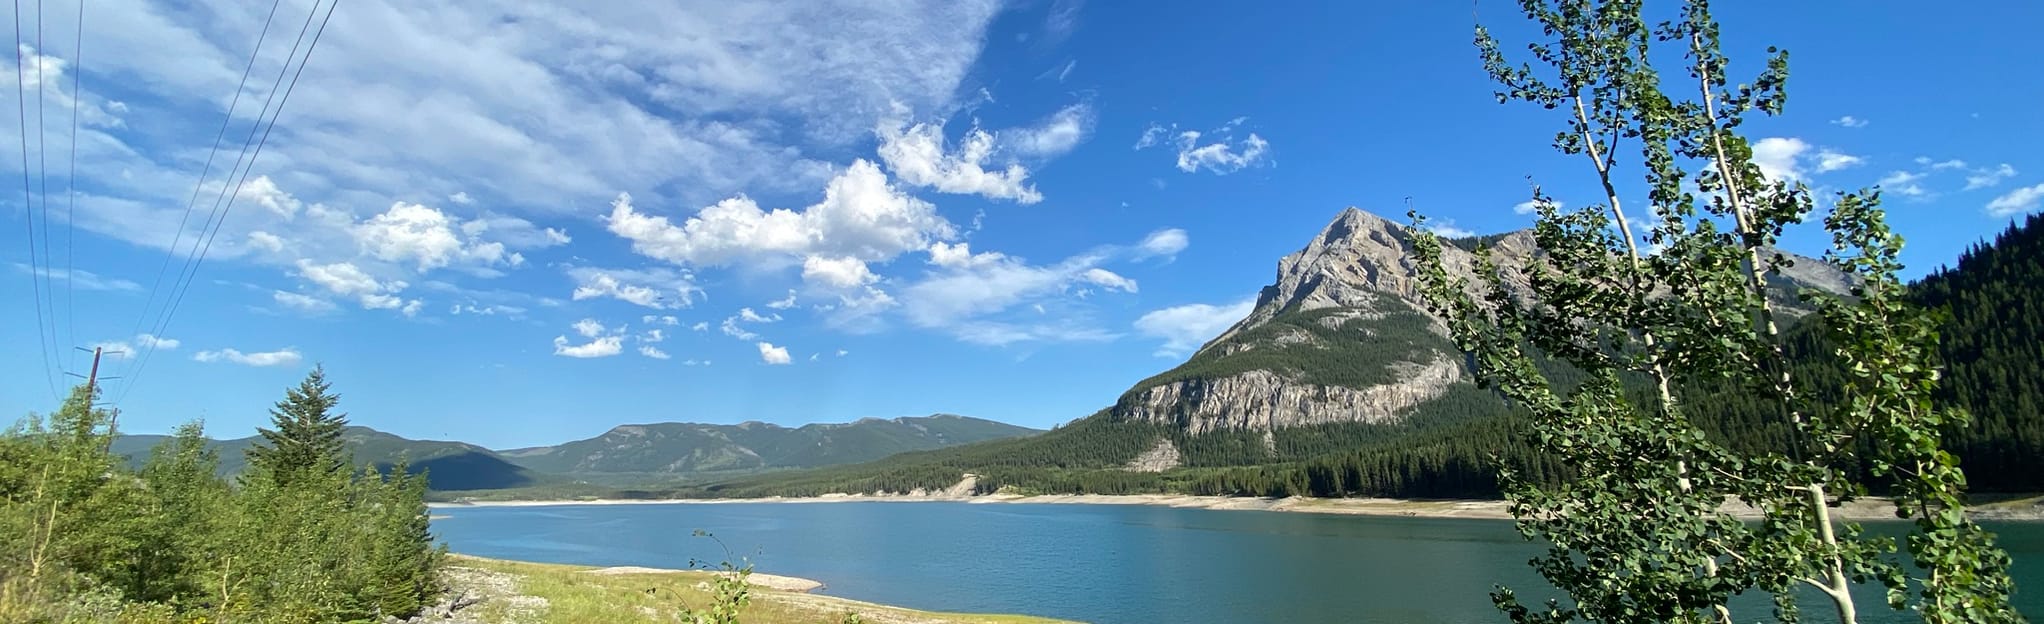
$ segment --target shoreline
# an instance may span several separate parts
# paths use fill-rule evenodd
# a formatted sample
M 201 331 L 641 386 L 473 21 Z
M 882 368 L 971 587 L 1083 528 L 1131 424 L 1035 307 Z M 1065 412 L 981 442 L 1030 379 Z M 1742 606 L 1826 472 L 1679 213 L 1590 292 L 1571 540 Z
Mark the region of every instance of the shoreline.
M 1118 495 L 1071 494 L 1034 495 L 996 494 L 970 496 L 837 494 L 814 497 L 779 497 L 732 499 L 624 499 L 465 501 L 428 503 L 431 509 L 452 509 L 466 507 L 537 507 L 583 505 L 703 505 L 773 503 L 782 504 L 816 504 L 850 502 L 892 502 L 899 503 L 944 502 L 975 504 L 1064 504 L 1139 505 L 1199 509 L 1428 518 L 1454 518 L 1511 520 L 1505 500 L 1456 500 L 1373 498 L 1261 498 L 1152 494 Z M 1969 508 L 1969 515 L 1978 520 L 2005 521 L 2044 521 L 2044 498 L 2034 497 L 2003 503 L 1987 503 Z M 1836 508 L 1840 519 L 1860 521 L 1879 520 L 1896 521 L 1895 507 L 1885 499 L 1864 498 Z M 1759 518 L 1758 510 L 1735 503 L 1727 505 L 1727 511 L 1743 518 Z

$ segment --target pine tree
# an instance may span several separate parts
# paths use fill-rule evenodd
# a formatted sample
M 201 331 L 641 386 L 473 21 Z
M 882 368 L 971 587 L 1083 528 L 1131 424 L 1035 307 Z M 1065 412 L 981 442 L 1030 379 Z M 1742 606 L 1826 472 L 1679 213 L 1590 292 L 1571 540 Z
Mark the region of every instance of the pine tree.
M 347 466 L 343 454 L 342 432 L 347 423 L 345 414 L 333 411 L 340 397 L 330 391 L 331 384 L 326 379 L 322 367 L 316 366 L 297 387 L 286 390 L 288 395 L 271 410 L 274 428 L 258 428 L 264 443 L 252 446 L 247 450 L 249 474 L 271 479 L 281 485 L 288 484 L 307 474 L 329 474 L 341 471 Z

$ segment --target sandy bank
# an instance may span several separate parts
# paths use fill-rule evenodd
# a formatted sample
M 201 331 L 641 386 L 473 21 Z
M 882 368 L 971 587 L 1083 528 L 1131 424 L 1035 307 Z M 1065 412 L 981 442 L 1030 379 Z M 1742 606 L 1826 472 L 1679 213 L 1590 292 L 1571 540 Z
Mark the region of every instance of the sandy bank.
M 755 503 L 813 504 L 843 502 L 962 502 L 976 504 L 1078 504 L 1145 505 L 1186 508 L 1409 517 L 1510 519 L 1505 502 L 1492 500 L 1418 500 L 1379 498 L 1271 498 L 1196 496 L 1157 494 L 1134 495 L 1024 495 L 998 494 L 971 496 L 949 495 L 832 494 L 818 497 L 730 499 L 523 501 L 484 501 L 431 504 L 434 508 L 584 505 L 701 505 Z M 2031 497 L 1973 507 L 1971 511 L 1977 519 L 2015 521 L 2044 521 L 2044 497 Z M 1884 499 L 1867 498 L 1840 507 L 1840 518 L 1856 520 L 1895 520 L 1894 506 Z M 1757 510 L 1736 503 L 1727 505 L 1726 510 L 1741 517 L 1758 517 Z

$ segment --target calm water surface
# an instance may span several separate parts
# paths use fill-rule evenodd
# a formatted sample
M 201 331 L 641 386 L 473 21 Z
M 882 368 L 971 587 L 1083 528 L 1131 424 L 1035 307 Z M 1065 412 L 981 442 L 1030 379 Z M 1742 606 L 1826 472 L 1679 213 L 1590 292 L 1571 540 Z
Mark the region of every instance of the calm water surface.
M 691 559 L 724 560 L 723 550 L 710 540 L 690 537 L 696 528 L 710 531 L 760 571 L 814 579 L 828 584 L 822 593 L 919 609 L 961 612 L 1019 613 L 1108 624 L 1299 622 L 1466 623 L 1503 621 L 1486 596 L 1495 582 L 1533 589 L 1544 585 L 1524 563 L 1539 550 L 1520 539 L 1507 521 L 1348 516 L 1108 505 L 847 502 L 815 504 L 764 503 L 442 508 L 433 527 L 454 551 L 486 557 L 575 564 L 686 567 Z M 2015 559 L 2020 609 L 2033 619 L 2044 619 L 2044 524 L 1994 524 Z M 1753 620 L 1766 615 L 1766 604 L 1757 601 L 1743 608 Z M 1881 611 L 1863 623 L 1910 621 Z M 1884 609 L 1870 593 L 1861 611 Z

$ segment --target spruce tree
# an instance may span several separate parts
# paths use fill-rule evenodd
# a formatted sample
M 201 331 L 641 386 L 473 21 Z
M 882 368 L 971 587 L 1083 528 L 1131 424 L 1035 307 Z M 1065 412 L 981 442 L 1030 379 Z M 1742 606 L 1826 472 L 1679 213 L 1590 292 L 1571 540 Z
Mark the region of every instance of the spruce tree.
M 297 387 L 288 389 L 286 397 L 271 410 L 274 428 L 257 428 L 264 441 L 246 450 L 251 474 L 273 479 L 279 485 L 287 484 L 306 474 L 330 474 L 344 469 L 342 433 L 347 423 L 345 414 L 334 411 L 340 397 L 333 393 L 321 367 L 316 366 Z

